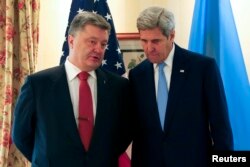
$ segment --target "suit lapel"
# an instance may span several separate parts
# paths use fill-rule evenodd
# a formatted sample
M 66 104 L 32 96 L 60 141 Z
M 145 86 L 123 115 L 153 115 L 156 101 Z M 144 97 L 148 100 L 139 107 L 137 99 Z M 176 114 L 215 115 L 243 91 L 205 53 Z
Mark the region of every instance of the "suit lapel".
M 173 66 L 172 70 L 170 88 L 169 95 L 167 107 L 167 111 L 165 119 L 166 119 L 165 122 L 164 128 L 166 133 L 171 125 L 171 122 L 173 118 L 175 113 L 175 109 L 178 104 L 178 99 L 180 99 L 183 83 L 184 83 L 186 78 L 188 74 L 188 69 L 187 62 L 188 58 L 184 51 L 177 45 L 175 45 L 175 51 L 174 55 Z
M 149 111 L 148 112 L 143 114 L 152 121 L 152 125 L 156 127 L 156 129 L 158 129 L 162 131 L 158 110 L 156 98 L 155 87 L 154 75 L 154 71 L 153 64 L 146 60 L 145 65 L 144 63 L 145 68 L 142 69 L 145 69 L 141 74 L 137 76 L 138 78 L 138 80 L 143 81 L 139 84 L 143 84 L 140 87 L 141 90 L 143 87 L 143 92 L 147 93 L 142 95 L 144 96 L 140 98 L 145 100 L 141 101 L 142 105 L 145 105 L 145 111 Z
M 71 142 L 77 144 L 81 144 L 81 140 L 78 131 L 77 125 L 76 125 L 74 113 L 68 85 L 67 80 L 66 73 L 64 65 L 60 67 L 59 72 L 55 73 L 54 77 L 53 78 L 53 83 L 51 87 L 52 97 L 56 97 L 54 103 L 54 107 L 57 107 L 56 111 L 60 111 L 60 118 L 63 120 L 60 120 L 60 125 L 63 132 L 69 135 L 69 142 Z
M 95 123 L 94 127 L 91 141 L 90 145 L 90 149 L 92 145 L 96 145 L 95 144 L 99 137 L 98 138 L 98 133 L 101 129 L 103 125 L 103 121 L 102 116 L 103 112 L 105 112 L 108 105 L 107 106 L 108 101 L 106 100 L 106 96 L 110 94 L 111 93 L 110 90 L 109 81 L 106 75 L 102 70 L 98 69 L 94 72 L 96 72 L 97 80 L 97 99 L 96 114 Z

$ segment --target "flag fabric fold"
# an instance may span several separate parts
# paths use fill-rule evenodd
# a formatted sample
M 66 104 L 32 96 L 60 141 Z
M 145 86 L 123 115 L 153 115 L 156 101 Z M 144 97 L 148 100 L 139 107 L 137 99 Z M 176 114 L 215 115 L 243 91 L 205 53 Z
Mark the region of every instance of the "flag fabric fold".
M 229 115 L 233 133 L 234 141 L 234 150 L 250 150 L 250 120 L 249 122 L 250 114 L 250 87 L 246 69 L 237 32 L 232 10 L 230 0 L 220 0 L 216 1 L 206 0 L 196 0 L 194 9 L 191 32 L 189 42 L 189 49 L 196 52 L 212 57 L 216 60 L 220 70 L 224 86 L 229 111 Z
M 90 11 L 101 15 L 109 22 L 111 26 L 111 30 L 107 47 L 105 53 L 104 59 L 102 63 L 102 68 L 106 69 L 117 74 L 121 75 L 125 73 L 125 67 L 123 62 L 122 55 L 117 38 L 116 37 L 116 32 L 114 26 L 113 20 L 108 6 L 107 0 L 73 0 L 71 5 L 69 17 L 68 22 L 68 24 L 65 35 L 65 40 L 63 46 L 63 50 L 62 48 L 63 54 L 60 60 L 60 64 L 62 64 L 65 62 L 67 55 L 68 57 L 69 51 L 68 44 L 66 39 L 68 35 L 68 29 L 71 22 L 76 14 L 85 11 Z

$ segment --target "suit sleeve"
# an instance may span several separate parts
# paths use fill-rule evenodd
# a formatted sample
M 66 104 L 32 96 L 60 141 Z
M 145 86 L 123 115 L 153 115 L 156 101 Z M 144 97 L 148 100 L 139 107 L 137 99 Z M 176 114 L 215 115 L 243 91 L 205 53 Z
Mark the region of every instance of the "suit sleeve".
M 28 78 L 27 78 L 23 86 L 22 86 L 20 94 L 18 98 L 16 106 L 14 112 L 14 119 L 12 133 L 13 142 L 14 142 L 16 146 L 29 161 L 31 161 L 34 144 L 34 131 L 35 127 L 34 122 L 34 113 L 35 109 L 34 104 L 34 96 L 32 88 L 30 79 Z
M 133 112 L 133 108 L 131 98 L 131 93 L 129 85 L 129 82 L 126 82 L 126 87 L 123 91 L 123 110 L 120 123 L 121 127 L 121 129 L 122 135 L 121 133 L 119 137 L 120 137 L 123 144 L 121 144 L 122 152 L 124 152 L 131 142 L 132 141 L 133 127 L 134 123 L 132 114 Z
M 233 150 L 233 141 L 232 132 L 229 119 L 228 111 L 225 94 L 223 85 L 219 70 L 214 60 L 211 60 L 208 65 L 205 76 L 205 84 L 204 84 L 206 96 L 206 100 L 209 119 L 210 127 L 211 134 L 213 142 L 213 146 L 214 150 Z

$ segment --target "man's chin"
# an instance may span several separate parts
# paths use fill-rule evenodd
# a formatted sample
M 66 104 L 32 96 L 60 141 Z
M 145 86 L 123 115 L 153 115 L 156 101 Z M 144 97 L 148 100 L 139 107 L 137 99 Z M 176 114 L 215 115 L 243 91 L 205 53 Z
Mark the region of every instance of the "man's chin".
M 152 63 L 156 63 L 156 64 L 160 63 L 160 61 L 155 59 L 151 59 L 149 57 L 148 60 Z
M 100 67 L 101 65 L 101 63 L 99 62 L 90 62 L 92 63 L 88 63 L 90 64 L 88 65 L 91 70 L 94 70 Z

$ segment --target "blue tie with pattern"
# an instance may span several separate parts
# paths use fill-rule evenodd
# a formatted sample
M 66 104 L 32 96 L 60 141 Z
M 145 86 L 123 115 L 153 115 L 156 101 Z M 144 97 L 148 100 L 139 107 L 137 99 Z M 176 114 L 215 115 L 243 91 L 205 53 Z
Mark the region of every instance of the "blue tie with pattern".
M 167 81 L 164 72 L 163 68 L 164 68 L 165 64 L 166 65 L 164 61 L 163 63 L 159 64 L 158 63 L 159 73 L 158 90 L 157 94 L 157 98 L 158 110 L 161 124 L 163 131 L 164 129 L 164 123 L 166 111 L 167 104 L 168 98 L 168 94 Z

